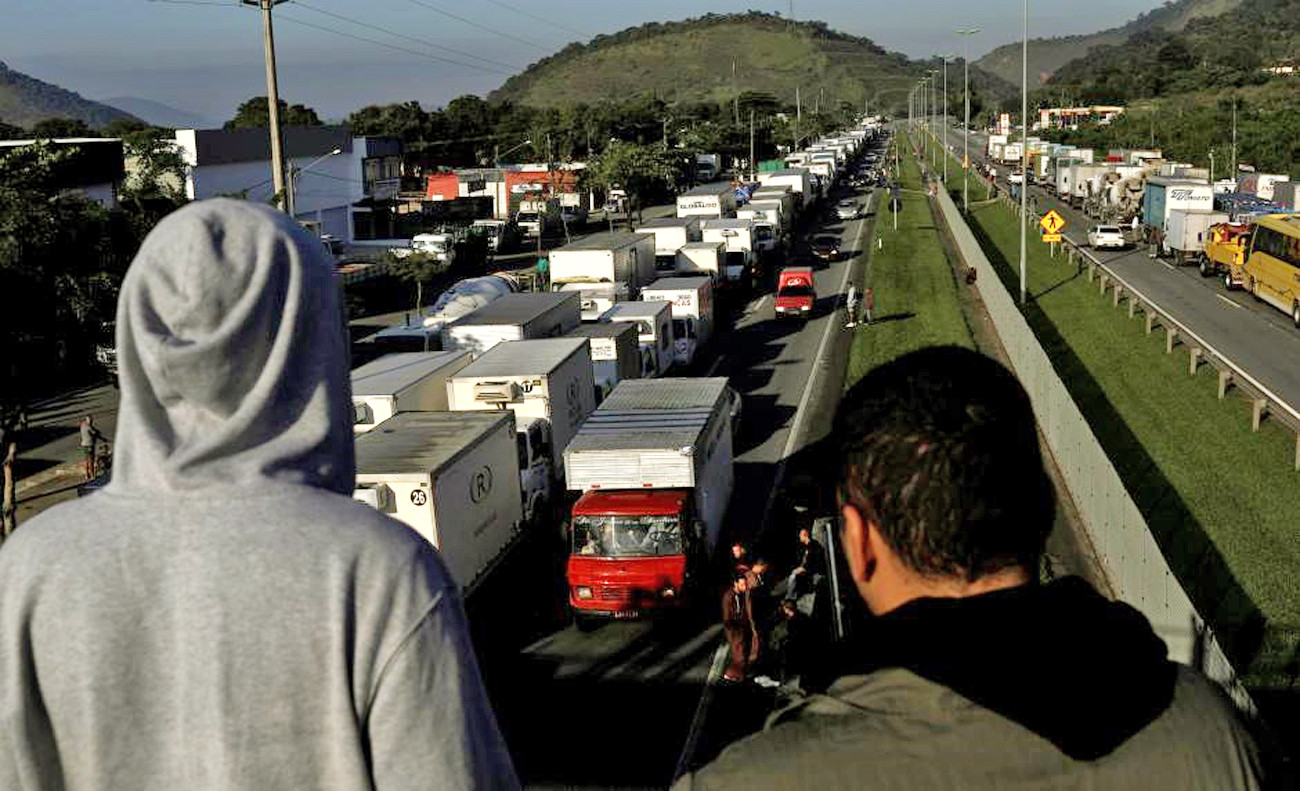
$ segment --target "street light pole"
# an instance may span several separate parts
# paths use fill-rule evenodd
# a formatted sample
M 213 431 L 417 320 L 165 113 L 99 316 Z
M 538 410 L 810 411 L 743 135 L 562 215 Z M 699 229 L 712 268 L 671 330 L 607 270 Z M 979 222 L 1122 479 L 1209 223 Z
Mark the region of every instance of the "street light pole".
M 970 165 L 969 154 L 969 137 L 970 115 L 969 88 L 969 47 L 968 42 L 964 47 L 963 57 L 964 69 L 964 117 L 963 140 L 963 211 L 969 213 L 968 196 L 968 174 Z M 968 37 L 981 31 L 979 27 L 961 29 L 956 32 L 963 37 Z
M 930 92 L 930 100 L 928 120 L 929 124 L 927 127 L 932 138 L 930 149 L 931 168 L 932 172 L 937 170 L 936 152 L 937 136 L 933 135 L 932 119 L 933 121 L 934 111 L 938 109 L 938 79 L 939 69 L 931 69 Z
M 1022 0 L 1022 111 L 1021 182 L 1019 186 L 1020 201 L 1020 301 L 1023 306 L 1026 300 L 1027 222 L 1027 137 L 1028 127 L 1027 104 L 1027 34 L 1028 0 Z
M 943 85 L 942 123 L 943 129 L 943 176 L 945 187 L 948 179 L 948 147 L 947 140 L 948 118 L 948 101 L 947 68 L 949 56 L 945 54 L 943 62 L 943 72 L 944 76 Z
M 256 6 L 262 10 L 265 66 L 270 133 L 272 180 L 273 188 L 282 209 L 294 217 L 294 209 L 292 198 L 286 188 L 286 171 L 283 153 L 283 139 L 279 114 L 279 100 L 272 17 L 272 7 L 289 0 L 241 0 L 242 4 Z
M 290 160 L 289 167 L 289 176 L 286 187 L 286 196 L 289 206 L 296 207 L 296 199 L 295 195 L 296 183 L 296 178 L 303 173 L 328 158 L 342 153 L 341 147 L 336 147 L 329 152 L 317 158 L 306 166 L 295 170 Z

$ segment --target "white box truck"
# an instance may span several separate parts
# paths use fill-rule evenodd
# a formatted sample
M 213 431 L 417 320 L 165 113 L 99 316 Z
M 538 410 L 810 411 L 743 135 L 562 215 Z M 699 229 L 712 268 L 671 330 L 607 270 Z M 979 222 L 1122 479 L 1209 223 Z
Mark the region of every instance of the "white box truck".
M 593 375 L 597 404 L 603 401 L 621 380 L 640 378 L 642 365 L 638 329 L 635 324 L 627 322 L 585 322 L 565 337 L 583 338 L 588 341 L 592 361 Z
M 595 617 L 636 617 L 650 611 L 674 608 L 699 595 L 712 596 L 706 572 L 713 551 L 718 545 L 734 482 L 730 414 L 736 398 L 724 377 L 623 381 L 580 430 L 565 455 L 568 488 L 583 493 L 571 510 L 572 547 L 566 570 L 570 604 L 580 624 Z
M 702 231 L 704 242 L 724 242 L 727 249 L 724 270 L 724 280 L 728 283 L 736 284 L 745 282 L 755 258 L 754 250 L 755 244 L 753 223 L 749 220 L 733 219 L 713 219 L 702 222 Z
M 1204 251 L 1210 227 L 1217 224 L 1229 222 L 1230 218 L 1227 213 L 1197 209 L 1175 209 L 1170 209 L 1165 220 L 1164 232 L 1161 237 L 1160 252 L 1174 259 L 1175 265 L 1181 265 L 1198 260 Z
M 448 407 L 446 381 L 470 363 L 470 353 L 462 351 L 448 352 L 411 352 L 386 355 L 359 367 L 351 372 L 354 432 L 358 434 L 367 432 L 399 412 L 410 411 L 446 411 Z
M 763 181 L 764 188 L 786 187 L 799 196 L 802 209 L 812 204 L 816 197 L 813 191 L 811 173 L 808 169 L 800 167 L 773 171 L 768 174 L 766 179 L 759 178 Z
M 645 233 L 601 232 L 552 250 L 548 259 L 552 291 L 580 294 L 581 320 L 594 321 L 617 302 L 637 299 L 642 287 L 657 278 L 655 266 L 655 235 Z
M 674 358 L 679 365 L 688 366 L 694 362 L 701 348 L 705 346 L 711 338 L 714 326 L 714 310 L 711 278 L 697 277 L 664 277 L 642 290 L 642 298 L 648 301 L 662 300 L 670 302 L 674 340 Z
M 725 273 L 726 251 L 726 243 L 719 241 L 713 242 L 693 242 L 683 246 L 677 253 L 676 272 L 681 275 L 701 274 L 710 276 L 715 282 L 720 282 Z
M 524 293 L 506 295 L 468 314 L 445 326 L 442 331 L 442 345 L 444 350 L 452 351 L 463 350 L 478 356 L 502 341 L 525 340 L 562 336 L 580 324 L 579 295 L 562 293 Z
M 665 301 L 630 301 L 616 304 L 602 316 L 602 321 L 634 323 L 637 327 L 642 359 L 642 377 L 650 378 L 664 375 L 675 361 L 674 343 L 671 305 Z
M 439 412 L 402 412 L 374 430 L 358 436 L 355 443 L 357 476 L 354 498 L 367 503 L 407 524 L 438 549 L 453 578 L 469 596 L 480 586 L 520 532 L 521 520 L 519 477 L 513 412 L 500 411 L 465 413 Z
M 737 205 L 734 189 L 729 182 L 713 182 L 713 183 L 696 186 L 679 195 L 676 200 L 676 213 L 678 218 L 692 217 L 717 218 L 734 216 Z
M 656 268 L 659 273 L 675 271 L 677 251 L 688 243 L 701 241 L 700 221 L 699 217 L 665 217 L 648 221 L 636 228 L 634 232 L 642 234 L 652 234 L 655 238 L 655 248 Z
M 589 413 L 596 407 L 592 365 L 587 342 L 573 338 L 553 338 L 540 340 L 504 342 L 494 347 L 448 380 L 446 387 L 450 409 L 456 412 L 506 408 L 515 414 L 515 426 L 520 435 L 520 461 L 525 519 L 530 522 L 545 512 L 545 504 L 555 502 L 552 482 L 563 475 L 563 451 Z

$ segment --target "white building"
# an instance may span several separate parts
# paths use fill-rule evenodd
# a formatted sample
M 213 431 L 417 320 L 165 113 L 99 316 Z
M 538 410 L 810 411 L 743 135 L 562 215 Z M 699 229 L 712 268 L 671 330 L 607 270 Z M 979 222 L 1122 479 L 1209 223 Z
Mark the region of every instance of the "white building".
M 328 234 L 346 242 L 382 235 L 385 221 L 375 215 L 390 209 L 399 189 L 401 166 L 401 140 L 389 137 L 352 137 L 345 126 L 321 126 L 317 127 L 289 127 L 284 130 L 286 164 L 291 173 L 296 218 L 316 224 L 321 234 Z M 185 187 L 187 197 L 195 200 L 228 195 L 266 203 L 273 195 L 269 132 L 265 127 L 235 130 L 176 130 L 176 142 L 190 168 Z
M 118 189 L 125 176 L 123 144 L 119 138 L 57 138 L 42 141 L 57 150 L 71 149 L 72 153 L 56 167 L 53 177 L 65 194 L 75 194 L 97 202 L 110 209 L 116 208 Z M 0 156 L 13 149 L 31 145 L 39 141 L 31 139 L 18 140 L 0 140 Z

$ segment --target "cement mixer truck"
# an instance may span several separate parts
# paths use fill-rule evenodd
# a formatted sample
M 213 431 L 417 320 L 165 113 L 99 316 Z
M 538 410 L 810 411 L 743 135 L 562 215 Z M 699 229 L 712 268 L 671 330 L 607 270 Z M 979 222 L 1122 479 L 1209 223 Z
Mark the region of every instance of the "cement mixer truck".
M 441 332 L 444 326 L 507 294 L 516 293 L 521 290 L 519 283 L 507 273 L 495 273 L 487 275 L 460 280 L 439 295 L 433 304 L 416 320 L 382 330 L 366 341 L 376 345 L 375 351 L 382 353 L 440 350 Z

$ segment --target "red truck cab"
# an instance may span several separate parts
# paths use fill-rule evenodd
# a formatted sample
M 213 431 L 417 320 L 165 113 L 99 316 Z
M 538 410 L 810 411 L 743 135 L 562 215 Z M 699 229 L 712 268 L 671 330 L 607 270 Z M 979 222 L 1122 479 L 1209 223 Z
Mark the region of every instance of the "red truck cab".
M 811 314 L 816 298 L 816 293 L 812 267 L 787 267 L 780 271 L 774 300 L 775 306 L 775 316 L 780 317 L 794 317 L 807 318 Z
M 702 542 L 695 534 L 690 489 L 650 489 L 642 490 L 589 490 L 572 506 L 572 546 L 566 573 L 571 608 L 580 627 L 595 617 L 634 618 L 651 611 L 679 607 L 685 598 L 683 593 Z

